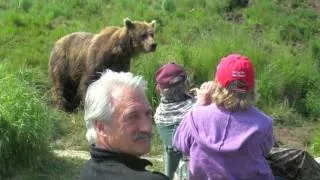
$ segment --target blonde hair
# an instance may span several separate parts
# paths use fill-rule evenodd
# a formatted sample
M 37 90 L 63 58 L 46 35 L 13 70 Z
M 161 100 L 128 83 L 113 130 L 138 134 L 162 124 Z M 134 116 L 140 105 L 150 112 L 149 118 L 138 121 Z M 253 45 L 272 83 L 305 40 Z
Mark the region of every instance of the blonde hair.
M 225 88 L 221 86 L 218 82 L 212 82 L 214 83 L 213 87 L 212 96 L 212 102 L 216 104 L 218 107 L 227 109 L 227 110 L 232 112 L 239 111 L 246 111 L 254 101 L 255 99 L 255 94 L 254 90 L 245 93 L 234 90 L 233 91 Z

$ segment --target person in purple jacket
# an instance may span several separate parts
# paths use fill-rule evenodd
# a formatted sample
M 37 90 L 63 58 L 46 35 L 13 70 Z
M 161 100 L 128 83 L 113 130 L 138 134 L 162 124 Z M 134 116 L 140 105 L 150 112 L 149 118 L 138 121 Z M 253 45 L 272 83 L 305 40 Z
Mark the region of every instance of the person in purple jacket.
M 173 141 L 174 147 L 185 155 L 190 156 L 189 169 L 189 174 L 190 180 L 203 180 L 207 179 L 214 180 L 273 180 L 274 177 L 265 157 L 266 157 L 274 144 L 273 127 L 272 118 L 268 116 L 252 105 L 255 97 L 254 86 L 255 74 L 253 65 L 248 57 L 238 54 L 232 54 L 223 58 L 217 68 L 214 84 L 212 91 L 212 104 L 205 106 L 197 106 L 187 113 L 177 129 Z

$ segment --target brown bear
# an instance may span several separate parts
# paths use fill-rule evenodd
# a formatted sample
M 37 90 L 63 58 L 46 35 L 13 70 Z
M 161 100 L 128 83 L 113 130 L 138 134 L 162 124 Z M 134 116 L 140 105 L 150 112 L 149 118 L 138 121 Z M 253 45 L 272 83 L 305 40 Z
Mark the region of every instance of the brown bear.
M 52 92 L 54 103 L 59 107 L 67 111 L 72 111 L 76 109 L 85 95 L 88 85 L 99 77 L 101 72 L 106 69 L 110 69 L 114 71 L 129 71 L 130 67 L 130 59 L 141 52 L 151 52 L 155 51 L 157 45 L 154 39 L 156 21 L 154 20 L 149 23 L 144 21 L 132 21 L 127 18 L 124 21 L 124 27 L 118 27 L 114 26 L 105 28 L 100 32 L 96 34 L 85 32 L 77 32 L 64 36 L 56 42 L 50 56 L 48 65 L 49 77 L 53 85 Z

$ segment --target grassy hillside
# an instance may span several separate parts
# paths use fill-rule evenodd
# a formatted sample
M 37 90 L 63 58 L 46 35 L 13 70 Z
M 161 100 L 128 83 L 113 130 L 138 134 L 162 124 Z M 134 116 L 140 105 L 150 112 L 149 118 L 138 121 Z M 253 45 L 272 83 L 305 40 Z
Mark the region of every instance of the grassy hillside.
M 220 58 L 232 52 L 242 53 L 250 57 L 255 65 L 257 73 L 257 88 L 260 95 L 257 106 L 273 117 L 277 126 L 282 127 L 303 127 L 303 123 L 308 123 L 312 126 L 318 126 L 320 117 L 320 23 L 316 1 L 310 0 L 251 0 L 248 5 L 241 0 L 165 0 L 161 1 L 143 0 L 138 1 L 124 0 L 0 0 L 0 68 L 2 73 L 0 77 L 1 84 L 0 103 L 0 155 L 13 151 L 17 146 L 7 144 L 9 139 L 22 129 L 16 127 L 27 127 L 25 136 L 31 139 L 27 141 L 23 138 L 14 140 L 32 146 L 33 142 L 44 141 L 45 148 L 39 147 L 39 153 L 46 155 L 47 149 L 74 149 L 87 150 L 84 133 L 83 112 L 68 114 L 55 109 L 50 102 L 50 87 L 47 71 L 50 51 L 55 41 L 66 34 L 78 31 L 98 32 L 106 26 L 116 25 L 122 27 L 124 18 L 128 17 L 134 20 L 157 20 L 157 27 L 156 38 L 158 45 L 157 51 L 151 54 L 144 54 L 134 58 L 131 69 L 134 73 L 143 75 L 149 82 L 148 96 L 154 108 L 158 102 L 154 89 L 154 72 L 162 64 L 170 61 L 174 61 L 185 66 L 188 71 L 193 86 L 198 85 L 202 82 L 213 78 L 214 69 Z M 313 154 L 320 154 L 320 142 L 318 134 L 314 134 L 315 138 L 310 140 Z M 36 126 L 24 126 L 30 118 L 34 124 L 46 122 L 47 135 L 38 130 Z M 157 137 L 151 155 L 158 155 L 161 151 L 161 145 Z M 0 176 L 9 170 L 0 168 Z M 16 95 L 22 92 L 26 94 L 22 99 Z M 41 135 L 39 140 L 33 137 L 32 133 Z M 31 107 L 25 111 L 17 109 L 22 107 Z M 37 164 L 48 164 L 40 159 Z M 0 156 L 0 162 L 9 161 Z M 24 161 L 22 157 L 14 161 L 18 162 Z M 57 173 L 62 173 L 64 168 L 58 169 Z

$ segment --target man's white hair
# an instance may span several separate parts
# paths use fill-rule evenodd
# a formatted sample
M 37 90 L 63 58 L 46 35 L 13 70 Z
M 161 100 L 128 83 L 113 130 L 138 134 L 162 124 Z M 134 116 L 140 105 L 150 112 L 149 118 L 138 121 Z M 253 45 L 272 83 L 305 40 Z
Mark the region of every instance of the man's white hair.
M 111 93 L 114 88 L 118 87 L 140 91 L 145 94 L 147 87 L 147 83 L 142 76 L 135 76 L 129 72 L 115 72 L 110 70 L 106 70 L 97 81 L 91 83 L 87 90 L 85 99 L 84 108 L 85 113 L 84 114 L 84 118 L 86 125 L 87 130 L 86 135 L 87 140 L 91 144 L 95 144 L 97 136 L 95 127 L 96 121 L 101 121 L 106 123 L 111 122 L 111 117 L 114 110 L 111 97 Z

